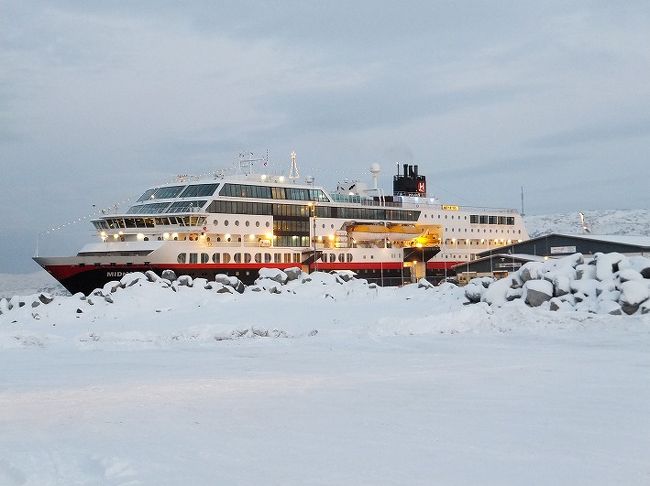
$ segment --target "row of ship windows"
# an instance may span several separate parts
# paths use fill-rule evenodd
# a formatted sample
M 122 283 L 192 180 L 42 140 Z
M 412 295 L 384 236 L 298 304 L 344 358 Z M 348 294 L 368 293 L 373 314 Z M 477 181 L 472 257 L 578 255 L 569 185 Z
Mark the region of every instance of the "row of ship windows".
M 510 234 L 510 230 L 499 229 L 495 229 L 494 233 Z M 462 229 L 457 227 L 457 233 L 463 232 L 467 233 L 468 229 L 466 228 Z M 485 233 L 492 233 L 493 231 L 492 229 L 483 229 L 482 232 Z M 517 233 L 515 231 L 513 228 L 512 234 L 517 234 L 521 234 L 521 229 L 517 230 Z M 451 229 L 445 228 L 445 231 L 455 232 L 455 228 L 452 227 Z M 480 233 L 481 229 L 477 228 L 475 233 Z M 474 233 L 474 228 L 470 228 L 470 233 Z
M 308 206 L 292 204 L 277 204 L 242 201 L 231 201 L 215 200 L 210 203 L 206 210 L 211 213 L 262 215 L 306 217 L 312 216 L 312 209 L 317 218 L 335 218 L 361 220 L 380 220 L 417 221 L 421 212 L 419 211 L 384 209 L 354 208 L 323 206 L 319 205 L 314 208 Z
M 511 225 L 515 225 L 515 218 L 511 216 L 478 215 L 470 215 L 469 217 L 470 223 L 475 224 L 488 224 Z M 444 219 L 450 219 L 452 220 L 456 219 L 461 220 L 461 217 L 462 216 L 449 215 L 445 214 Z M 433 215 L 424 214 L 425 219 L 429 216 L 433 219 Z M 438 214 L 436 219 L 443 219 L 441 216 L 442 215 Z M 468 218 L 466 215 L 462 217 L 463 220 L 467 220 Z
M 461 246 L 463 245 L 474 246 L 497 244 L 500 242 L 504 243 L 507 241 L 504 239 L 480 239 L 482 240 L 474 239 L 470 239 L 460 238 L 458 239 L 446 239 L 444 243 L 447 245 L 454 245 Z M 507 240 L 509 242 L 513 240 Z
M 208 218 L 199 216 L 185 216 L 181 217 L 147 218 L 109 218 L 105 220 L 94 221 L 93 224 L 97 230 L 132 228 L 152 228 L 156 226 L 172 226 L 174 225 L 192 227 L 190 226 L 202 226 L 206 224 Z
M 212 263 L 217 264 L 242 263 L 246 264 L 251 263 L 301 263 L 301 253 L 244 253 L 238 252 L 233 254 L 229 253 L 217 253 L 211 255 L 207 253 L 179 253 L 176 261 L 180 264 L 205 264 Z M 316 261 L 333 263 L 340 262 L 338 263 L 352 262 L 353 258 L 352 253 L 322 253 L 317 256 Z
M 322 190 L 318 189 L 309 189 L 265 186 L 260 186 L 226 183 L 220 192 L 221 196 L 249 198 L 275 199 L 328 202 L 328 198 Z

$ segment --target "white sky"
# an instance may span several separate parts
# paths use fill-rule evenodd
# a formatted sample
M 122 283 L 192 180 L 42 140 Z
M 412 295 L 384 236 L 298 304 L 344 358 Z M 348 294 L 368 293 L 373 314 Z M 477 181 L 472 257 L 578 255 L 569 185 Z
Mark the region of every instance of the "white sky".
M 91 214 L 93 204 L 101 208 L 140 194 L 146 187 L 181 173 L 201 173 L 231 164 L 241 150 L 263 153 L 268 149 L 277 169 L 288 169 L 288 153 L 296 149 L 302 172 L 331 187 L 341 178 L 367 178 L 367 166 L 378 161 L 384 169 L 383 186 L 388 189 L 395 162 L 418 163 L 432 193 L 451 203 L 519 207 L 519 186 L 526 187 L 528 213 L 614 208 L 649 208 L 650 70 L 650 4 L 646 1 L 545 1 L 309 2 L 21 1 L 0 1 L 0 202 L 3 209 L 0 272 L 29 271 L 37 232 Z M 73 251 L 88 238 L 89 225 L 80 223 L 64 233 Z

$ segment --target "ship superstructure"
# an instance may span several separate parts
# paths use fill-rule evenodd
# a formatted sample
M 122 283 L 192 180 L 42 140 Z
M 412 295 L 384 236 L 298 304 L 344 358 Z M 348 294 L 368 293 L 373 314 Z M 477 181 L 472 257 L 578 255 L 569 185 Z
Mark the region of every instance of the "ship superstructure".
M 418 166 L 406 165 L 393 177 L 393 193 L 387 196 L 377 186 L 379 167 L 373 163 L 374 188 L 356 181 L 340 183 L 336 191 L 328 191 L 309 178 L 302 182 L 282 176 L 254 173 L 250 170 L 230 175 L 220 172 L 206 178 L 179 177 L 175 182 L 148 188 L 127 211 L 103 215 L 92 222 L 97 233 L 97 241 L 86 245 L 73 257 L 35 257 L 36 261 L 72 292 L 89 292 L 129 272 L 152 270 L 159 274 L 166 269 L 196 277 L 210 278 L 217 274 L 235 275 L 245 283 L 253 283 L 262 267 L 285 268 L 299 266 L 305 271 L 353 270 L 358 276 L 383 285 L 395 285 L 425 277 L 432 280 L 444 277 L 452 266 L 472 259 L 478 252 L 528 239 L 522 218 L 515 210 L 480 208 L 441 203 L 426 194 L 426 178 L 418 173 Z

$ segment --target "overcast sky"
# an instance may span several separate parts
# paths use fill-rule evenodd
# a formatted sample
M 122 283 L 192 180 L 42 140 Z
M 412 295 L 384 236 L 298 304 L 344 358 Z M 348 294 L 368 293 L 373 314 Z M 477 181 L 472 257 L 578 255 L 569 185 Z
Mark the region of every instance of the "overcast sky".
M 451 1 L 393 2 L 367 1 L 228 1 L 100 0 L 56 1 L 0 0 L 0 198 L 1 208 L 0 272 L 31 271 L 37 232 L 87 216 L 94 210 L 141 194 L 146 187 L 182 173 L 202 173 L 232 164 L 240 151 L 269 152 L 275 169 L 288 171 L 290 151 L 296 150 L 301 171 L 330 187 L 343 177 L 367 179 L 367 167 L 375 161 L 383 165 L 382 184 L 388 190 L 396 162 L 416 162 L 427 176 L 429 191 L 448 203 L 519 208 L 520 185 L 525 187 L 527 213 L 650 207 L 650 3 L 646 1 Z M 90 237 L 90 224 L 83 220 L 41 244 L 46 253 L 74 251 Z

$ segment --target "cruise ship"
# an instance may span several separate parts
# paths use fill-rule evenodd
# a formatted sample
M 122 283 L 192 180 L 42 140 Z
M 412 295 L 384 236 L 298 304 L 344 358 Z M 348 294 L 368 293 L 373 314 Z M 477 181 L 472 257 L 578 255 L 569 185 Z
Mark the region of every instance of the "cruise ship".
M 246 285 L 254 282 L 261 268 L 301 267 L 305 272 L 351 270 L 360 278 L 382 285 L 397 285 L 425 278 L 436 281 L 451 275 L 451 266 L 472 260 L 478 252 L 528 239 L 522 217 L 516 210 L 462 206 L 428 197 L 426 177 L 418 173 L 418 165 L 400 164 L 393 178 L 393 194 L 386 194 L 378 187 L 379 165 L 370 166 L 371 185 L 356 181 L 341 182 L 332 192 L 316 184 L 313 178 L 299 179 L 294 152 L 289 176 L 257 173 L 250 163 L 230 173 L 219 171 L 204 177 L 179 176 L 175 182 L 150 187 L 125 211 L 113 211 L 92 220 L 97 239 L 81 248 L 75 256 L 33 258 L 71 293 L 87 293 L 130 272 L 151 270 L 159 274 L 168 268 L 176 273 L 211 279 L 217 274 L 236 276 Z

